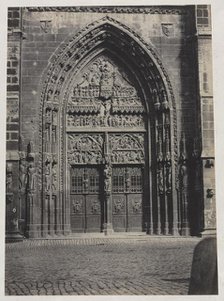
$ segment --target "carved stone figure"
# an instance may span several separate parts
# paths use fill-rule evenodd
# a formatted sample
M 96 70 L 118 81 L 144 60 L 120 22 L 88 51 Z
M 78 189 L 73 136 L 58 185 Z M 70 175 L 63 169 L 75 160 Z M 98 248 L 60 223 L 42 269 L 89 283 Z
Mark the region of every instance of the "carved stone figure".
M 57 139 L 57 131 L 55 126 L 52 126 L 52 143 L 56 143 Z
M 7 163 L 6 166 L 6 192 L 11 192 L 12 190 L 12 165 L 11 163 Z
M 30 190 L 30 192 L 35 190 L 36 186 L 36 169 L 33 162 L 30 162 L 27 170 L 27 188 L 29 192 Z
M 45 115 L 46 124 L 51 124 L 52 122 L 52 113 L 51 109 L 47 108 L 46 111 L 46 117 Z
M 116 200 L 114 200 L 114 213 L 118 214 L 119 213 L 121 212 L 124 207 L 124 199 L 120 198 Z
M 163 171 L 163 167 L 161 162 L 158 162 L 157 171 L 157 187 L 159 195 L 165 194 L 164 193 L 164 184 Z
M 171 173 L 171 163 L 172 162 L 168 161 L 165 163 L 166 177 L 166 193 L 169 194 L 170 194 L 172 190 Z
M 108 164 L 106 164 L 104 170 L 104 191 L 106 192 L 110 192 L 111 190 L 111 183 L 112 169 L 110 165 Z
M 133 200 L 132 201 L 132 209 L 134 213 L 139 213 L 141 210 L 141 208 L 142 204 L 141 199 L 135 199 Z
M 91 213 L 94 214 L 99 214 L 100 212 L 100 205 L 98 201 L 94 200 L 93 202 L 92 200 L 91 207 Z
M 162 144 L 162 125 L 158 125 L 157 128 L 157 161 L 158 161 L 162 162 L 163 160 Z
M 180 185 L 182 190 L 187 190 L 188 186 L 188 169 L 186 160 L 183 160 L 180 167 Z
M 74 135 L 69 135 L 69 141 L 68 158 L 69 162 L 78 163 L 100 163 L 102 160 L 103 143 L 103 139 L 101 134 L 90 134 L 92 135 L 84 134 L 72 134 Z
M 50 161 L 48 157 L 45 162 L 45 180 L 46 188 L 46 192 L 50 191 L 51 183 L 50 167 Z
M 25 159 L 26 158 L 21 157 L 19 163 L 19 175 L 20 173 L 19 180 L 19 189 L 22 190 L 25 186 L 26 169 L 27 167 L 26 168 L 27 163 Z
M 52 124 L 53 126 L 57 126 L 58 123 L 57 118 L 57 112 L 58 111 L 54 110 L 52 112 Z
M 57 164 L 53 162 L 52 167 L 52 176 L 51 174 L 52 178 L 52 191 L 56 192 L 55 191 L 57 190 Z
M 163 89 L 161 91 L 162 102 L 162 106 L 164 110 L 167 110 L 169 108 L 169 104 L 168 103 L 166 91 Z
M 140 163 L 144 161 L 144 137 L 140 134 L 111 134 L 109 137 L 110 149 L 111 147 L 112 153 L 111 157 L 113 163 Z
M 73 200 L 72 206 L 73 208 L 73 212 L 76 213 L 80 213 L 82 210 L 82 200 L 76 200 L 74 202 Z

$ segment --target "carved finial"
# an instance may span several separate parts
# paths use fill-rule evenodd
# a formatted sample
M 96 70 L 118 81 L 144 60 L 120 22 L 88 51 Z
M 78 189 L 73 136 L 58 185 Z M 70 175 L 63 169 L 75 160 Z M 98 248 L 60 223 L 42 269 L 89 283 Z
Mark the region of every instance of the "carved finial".
M 30 141 L 27 146 L 27 152 L 28 154 L 33 152 L 33 143 L 34 142 Z
M 27 146 L 27 158 L 29 161 L 33 161 L 35 156 L 34 152 L 32 151 L 34 150 L 33 143 L 34 142 L 30 141 Z
M 19 150 L 22 151 L 24 144 L 24 137 L 21 135 L 19 135 Z

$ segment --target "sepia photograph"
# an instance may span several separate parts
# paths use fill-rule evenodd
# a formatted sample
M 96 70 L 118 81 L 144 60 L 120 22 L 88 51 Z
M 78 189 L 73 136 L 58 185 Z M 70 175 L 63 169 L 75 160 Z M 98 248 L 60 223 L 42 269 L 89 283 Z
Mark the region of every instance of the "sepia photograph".
M 7 31 L 5 72 L 6 110 L 3 134 L 5 138 L 5 205 L 3 213 L 5 217 L 4 252 L 4 296 L 94 296 L 219 295 L 218 272 L 215 164 L 215 129 L 213 91 L 213 12 L 211 3 L 177 4 L 138 4 L 136 0 L 134 5 L 101 5 L 96 2 L 86 6 L 72 0 L 70 6 L 58 1 L 61 5 L 31 5 L 17 1 L 19 5 L 7 6 Z

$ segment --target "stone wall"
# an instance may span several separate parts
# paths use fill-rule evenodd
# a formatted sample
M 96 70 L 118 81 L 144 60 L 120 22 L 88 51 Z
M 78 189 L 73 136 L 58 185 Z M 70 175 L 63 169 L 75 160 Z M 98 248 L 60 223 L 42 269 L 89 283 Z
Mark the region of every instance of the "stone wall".
M 214 152 L 214 123 L 213 100 L 212 71 L 212 60 L 211 21 L 211 10 L 210 6 L 202 5 L 197 5 L 197 26 L 198 48 L 198 58 L 199 80 L 199 127 L 201 131 L 202 154 L 203 182 L 204 217 L 204 225 L 205 233 L 214 231 L 216 227 L 216 216 L 215 193 Z
M 17 219 L 20 217 L 20 208 L 19 185 L 19 130 L 20 126 L 19 121 L 20 89 L 20 57 L 21 35 L 21 8 L 9 8 L 8 13 L 8 46 L 7 69 L 7 113 L 6 144 L 7 152 L 6 159 L 7 157 L 6 174 L 6 211 L 6 228 L 8 232 L 16 232 L 19 222 L 21 225 L 21 220 Z

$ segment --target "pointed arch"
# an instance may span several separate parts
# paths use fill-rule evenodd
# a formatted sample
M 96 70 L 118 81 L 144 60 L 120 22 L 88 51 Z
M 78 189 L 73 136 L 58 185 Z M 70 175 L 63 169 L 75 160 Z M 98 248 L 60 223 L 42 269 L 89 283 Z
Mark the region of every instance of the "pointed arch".
M 131 62 L 135 64 L 149 89 L 147 92 L 152 96 L 153 102 L 158 104 L 158 98 L 160 103 L 168 101 L 171 115 L 174 161 L 177 161 L 177 127 L 176 104 L 172 86 L 167 72 L 164 67 L 161 59 L 152 43 L 147 43 L 135 32 L 127 26 L 116 20 L 107 16 L 88 25 L 71 38 L 70 36 L 55 52 L 52 56 L 46 69 L 42 77 L 44 81 L 40 83 L 43 88 L 40 97 L 40 141 L 42 136 L 42 127 L 43 107 L 48 101 L 58 103 L 60 98 L 61 91 L 63 91 L 63 84 L 71 77 L 72 71 L 81 69 L 84 64 L 86 56 L 99 46 L 106 45 L 109 49 L 114 47 L 118 53 L 121 52 L 127 60 L 128 57 Z
M 167 175 L 163 178 L 165 190 L 169 194 L 172 190 L 172 197 L 176 200 L 176 193 L 175 186 L 177 175 L 177 140 L 176 109 L 174 96 L 171 84 L 167 73 L 154 47 L 151 43 L 146 43 L 143 39 L 127 26 L 117 21 L 107 16 L 90 24 L 74 36 L 63 43 L 52 56 L 43 76 L 45 81 L 41 83 L 43 87 L 40 99 L 40 160 L 39 165 L 40 174 L 43 175 L 45 166 L 44 161 L 49 148 L 44 146 L 44 132 L 55 130 L 55 140 L 61 152 L 57 154 L 52 151 L 52 171 L 57 163 L 62 166 L 66 161 L 64 136 L 63 131 L 63 127 L 65 123 L 65 109 L 67 104 L 68 94 L 74 77 L 94 58 L 101 53 L 105 52 L 112 53 L 129 68 L 141 88 L 149 120 L 148 127 L 148 139 L 153 141 L 154 159 L 158 160 L 158 167 L 163 160 L 163 171 L 156 172 L 158 177 L 165 173 Z M 60 179 L 58 186 L 59 191 L 64 189 L 63 182 L 64 172 L 61 168 L 58 175 Z M 161 138 L 165 140 L 163 147 L 166 153 L 165 157 L 161 160 L 159 151 Z M 150 217 L 152 234 L 155 228 L 153 217 Z M 52 115 L 50 118 L 54 121 L 48 122 L 48 115 L 50 111 Z M 68 222 L 64 216 L 63 225 L 68 225 Z M 164 234 L 168 233 L 169 229 L 165 229 Z M 172 184 L 169 179 L 172 177 L 173 179 Z M 153 126 L 154 132 L 150 133 Z M 57 197 L 61 197 L 61 191 Z M 43 190 L 44 183 L 40 188 Z M 161 133 L 160 131 L 161 126 L 163 128 Z M 45 199 L 44 192 L 43 193 L 43 199 Z M 63 207 L 62 200 L 60 205 Z M 157 217 L 155 223 L 158 223 Z M 149 160 L 153 161 L 153 157 Z

